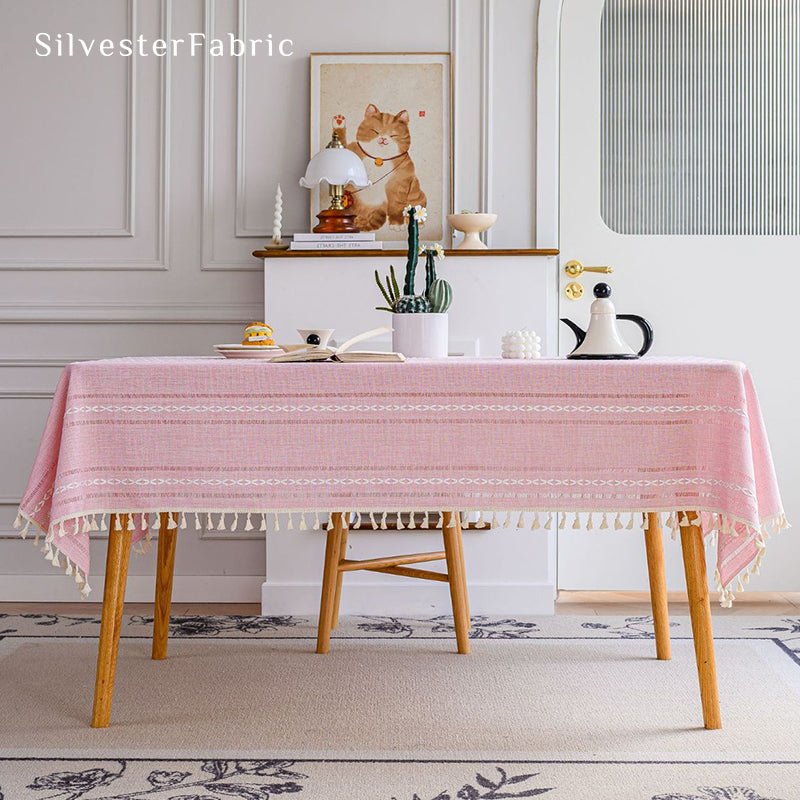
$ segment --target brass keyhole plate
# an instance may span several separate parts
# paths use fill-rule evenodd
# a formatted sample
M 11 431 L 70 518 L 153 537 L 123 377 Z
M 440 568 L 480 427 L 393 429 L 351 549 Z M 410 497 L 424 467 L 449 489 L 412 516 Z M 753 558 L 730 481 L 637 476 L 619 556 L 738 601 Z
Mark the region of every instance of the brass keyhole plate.
M 565 293 L 566 297 L 571 300 L 578 300 L 584 295 L 584 290 L 583 285 L 575 281 L 572 281 L 565 286 Z

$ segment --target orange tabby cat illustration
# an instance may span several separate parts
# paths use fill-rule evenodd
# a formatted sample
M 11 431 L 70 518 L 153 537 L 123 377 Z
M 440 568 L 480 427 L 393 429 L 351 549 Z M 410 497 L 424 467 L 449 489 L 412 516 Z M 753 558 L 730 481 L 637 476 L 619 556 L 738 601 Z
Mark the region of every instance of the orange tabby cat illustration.
M 402 210 L 409 205 L 426 205 L 427 199 L 417 177 L 414 163 L 409 153 L 411 142 L 408 111 L 403 110 L 395 114 L 382 112 L 372 103 L 366 107 L 364 118 L 358 128 L 355 141 L 348 144 L 344 116 L 334 116 L 333 124 L 343 144 L 362 159 L 372 185 L 363 189 L 347 188 L 356 216 L 355 224 L 363 231 L 376 231 L 388 221 L 389 226 L 395 229 L 403 229 L 406 224 Z

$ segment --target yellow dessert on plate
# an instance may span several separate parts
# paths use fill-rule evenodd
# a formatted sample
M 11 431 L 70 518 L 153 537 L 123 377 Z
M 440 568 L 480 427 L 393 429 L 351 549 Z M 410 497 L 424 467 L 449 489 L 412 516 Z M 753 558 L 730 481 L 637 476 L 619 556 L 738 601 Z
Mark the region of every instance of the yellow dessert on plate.
M 272 327 L 262 322 L 254 322 L 245 327 L 245 336 L 241 345 L 256 346 L 275 346 L 272 336 L 275 330 Z

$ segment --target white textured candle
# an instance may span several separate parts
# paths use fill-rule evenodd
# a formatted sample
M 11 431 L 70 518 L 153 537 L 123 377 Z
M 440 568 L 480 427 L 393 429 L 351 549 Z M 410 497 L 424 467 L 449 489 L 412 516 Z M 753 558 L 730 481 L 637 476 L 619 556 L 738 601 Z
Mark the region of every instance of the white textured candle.
M 280 184 L 278 184 L 276 193 L 273 223 L 273 230 L 272 243 L 276 245 L 281 245 L 282 211 L 282 193 Z
M 519 330 L 515 331 L 508 331 L 502 338 L 502 357 L 509 359 L 535 359 L 541 357 L 541 338 L 534 331 L 524 330 Z

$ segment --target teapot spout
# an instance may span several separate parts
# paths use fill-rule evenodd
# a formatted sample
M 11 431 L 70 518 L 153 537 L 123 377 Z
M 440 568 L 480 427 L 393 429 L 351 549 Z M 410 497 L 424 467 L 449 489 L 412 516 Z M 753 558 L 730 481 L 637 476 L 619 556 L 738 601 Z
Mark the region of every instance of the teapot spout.
M 572 330 L 576 337 L 576 348 L 580 346 L 583 342 L 586 335 L 586 331 L 585 331 L 572 321 L 566 318 L 561 318 L 561 322 L 565 324 Z

